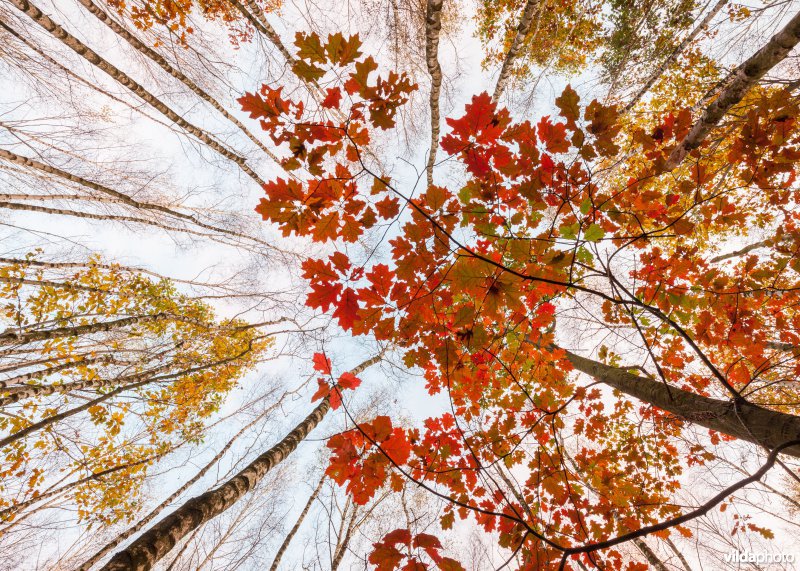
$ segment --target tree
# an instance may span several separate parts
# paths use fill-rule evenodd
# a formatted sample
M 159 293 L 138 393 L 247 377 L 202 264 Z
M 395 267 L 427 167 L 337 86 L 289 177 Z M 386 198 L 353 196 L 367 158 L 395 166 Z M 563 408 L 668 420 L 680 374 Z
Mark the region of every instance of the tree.
M 183 233 L 253 253 L 267 264 L 284 255 L 288 283 L 303 285 L 304 310 L 276 295 L 270 309 L 293 318 L 305 338 L 291 349 L 317 373 L 294 391 L 311 389 L 316 407 L 274 439 L 260 439 L 246 450 L 236 443 L 251 424 L 240 425 L 194 470 L 188 470 L 129 528 L 81 555 L 81 562 L 110 569 L 148 569 L 158 564 L 213 566 L 239 537 L 260 547 L 275 515 L 252 491 L 265 484 L 323 422 L 343 421 L 324 441 L 330 456 L 324 479 L 341 487 L 336 539 L 321 566 L 340 567 L 351 551 L 372 544 L 360 557 L 376 569 L 468 568 L 454 543 L 467 525 L 493 549 L 480 560 L 525 569 L 631 569 L 688 567 L 681 548 L 691 535 L 750 534 L 769 542 L 773 531 L 750 515 L 756 488 L 794 498 L 774 476 L 781 470 L 795 477 L 800 445 L 797 376 L 798 207 L 796 173 L 800 138 L 789 54 L 800 39 L 800 14 L 786 13 L 772 39 L 760 37 L 737 62 L 716 49 L 715 32 L 746 27 L 786 8 L 782 2 L 751 13 L 720 2 L 483 2 L 476 17 L 493 83 L 439 125 L 450 54 L 440 49 L 453 16 L 469 10 L 453 2 L 391 2 L 394 23 L 389 32 L 345 34 L 334 17 L 296 9 L 275 28 L 276 6 L 251 1 L 107 3 L 79 1 L 82 13 L 135 57 L 136 65 L 105 52 L 69 18 L 62 23 L 28 0 L 12 0 L 3 24 L 18 69 L 58 69 L 59 76 L 157 121 L 266 193 L 257 206 L 243 190 L 242 201 L 265 220 L 263 235 L 162 196 L 139 197 L 133 186 L 89 172 L 87 146 L 66 161 L 64 145 L 25 118 L 4 128 L 16 142 L 0 151 L 1 163 L 20 189 L 4 197 L 0 207 L 21 217 L 31 213 Z M 117 478 L 161 461 L 176 448 L 198 439 L 241 373 L 225 360 L 280 319 L 214 321 L 206 303 L 112 264 L 19 260 L 8 254 L 9 314 L 18 321 L 0 339 L 36 375 L 42 366 L 51 381 L 31 384 L 25 368 L 5 390 L 5 404 L 94 392 L 85 403 L 0 417 L 12 429 L 3 441 L 18 455 L 17 444 L 88 412 L 93 425 L 112 428 L 140 421 L 144 435 L 167 443 L 155 454 L 130 454 L 128 442 L 100 449 L 115 461 L 63 483 L 39 482 L 44 500 L 79 489 L 102 494 L 98 479 Z M 192 50 L 217 28 L 242 49 L 261 41 L 282 70 L 240 96 L 240 110 L 230 106 L 181 58 L 208 62 Z M 394 357 L 399 368 L 420 374 L 431 397 L 420 404 L 422 418 L 409 419 L 392 406 L 363 417 L 357 410 L 372 388 L 357 375 L 368 366 Z M 549 110 L 521 116 L 499 103 L 534 76 L 587 74 L 593 64 L 605 66 L 592 87 L 560 86 Z M 389 162 L 397 133 L 416 121 L 422 142 L 416 179 Z M 330 345 L 363 343 L 388 347 L 348 373 L 336 374 Z M 754 460 L 714 486 L 698 484 L 717 473 L 730 451 L 742 451 Z M 151 389 L 177 355 L 174 374 L 204 377 L 157 393 Z M 230 456 L 236 457 L 228 473 L 191 500 L 182 497 Z M 113 278 L 135 306 L 108 302 L 103 285 L 82 273 Z M 19 489 L 40 477 L 38 463 L 6 475 Z M 94 359 L 97 343 L 126 363 L 82 362 L 73 375 L 73 359 Z M 381 58 L 379 44 L 389 36 L 416 42 Z M 308 512 L 286 536 L 270 535 L 279 559 Z M 131 373 L 105 374 L 129 365 L 128 353 L 144 354 L 145 363 Z M 42 290 L 22 311 L 18 293 L 24 286 Z M 56 470 L 58 448 L 42 450 L 41 465 Z M 430 123 L 406 110 L 422 100 L 430 107 Z M 46 361 L 50 346 L 66 340 L 58 365 Z M 48 278 L 43 269 L 79 271 L 68 280 Z M 207 112 L 192 114 L 166 84 Z M 135 489 L 118 487 L 127 507 L 138 501 Z M 410 488 L 425 502 L 425 511 L 408 506 Z M 35 506 L 33 492 L 15 508 Z M 219 364 L 226 375 L 202 375 Z M 416 58 L 398 65 L 400 52 Z
M 179 294 L 168 280 L 155 281 L 92 258 L 84 267 L 60 280 L 49 279 L 33 255 L 0 268 L 5 325 L 0 337 L 4 367 L 0 400 L 4 413 L 0 426 L 7 435 L 0 441 L 4 460 L 2 518 L 12 522 L 42 501 L 57 496 L 76 505 L 78 519 L 108 524 L 131 517 L 144 476 L 157 460 L 184 443 L 202 438 L 204 420 L 217 410 L 226 394 L 235 386 L 239 378 L 260 360 L 272 342 L 254 326 L 237 320 L 217 321 L 208 305 Z M 58 486 L 46 486 L 58 473 L 67 475 Z
M 356 241 L 368 218 L 392 218 L 404 206 L 411 216 L 391 243 L 393 265 L 355 266 L 342 251 L 303 264 L 312 289 L 306 303 L 336 316 L 342 329 L 391 341 L 405 349 L 405 363 L 424 367 L 430 392 L 446 391 L 454 412 L 426 421 L 424 429 L 402 430 L 382 416 L 329 440 L 334 452 L 329 474 L 363 503 L 393 470 L 452 503 L 441 524 L 449 528 L 454 514 L 474 517 L 488 531 L 499 529 L 501 545 L 517 550 L 523 566 L 565 565 L 569 558 L 621 567 L 619 544 L 673 528 L 708 512 L 733 492 L 763 476 L 782 454 L 800 455 L 800 425 L 792 379 L 797 373 L 793 308 L 796 291 L 793 188 L 797 139 L 794 101 L 782 90 L 753 88 L 800 41 L 800 15 L 795 15 L 775 37 L 739 67 L 739 72 L 695 121 L 686 109 L 663 115 L 655 132 L 636 129 L 623 142 L 617 108 L 594 101 L 584 107 L 569 86 L 556 101 L 561 120 L 516 121 L 485 94 L 475 96 L 441 142 L 443 149 L 463 162 L 467 181 L 460 189 L 432 186 L 415 199 L 363 160 L 360 150 L 374 130 L 393 128 L 396 107 L 407 99 L 403 77 L 369 79 L 371 60 L 328 51 L 316 62 L 334 69 L 355 65 L 340 87 L 349 95 L 349 122 L 306 120 L 299 106 L 268 86 L 240 101 L 277 142 L 304 146 L 305 164 L 317 177 L 303 185 L 282 179 L 271 182 L 257 211 L 289 232 L 322 240 Z M 685 422 L 713 428 L 712 444 L 722 437 L 746 439 L 770 452 L 761 469 L 684 514 L 671 499 L 681 471 L 675 440 Z M 581 312 L 601 326 L 628 329 L 640 338 L 644 377 L 620 363 L 620 356 L 603 348 L 595 361 L 560 345 L 556 326 Z M 751 255 L 735 264 L 713 267 L 710 237 L 744 233 L 751 227 L 777 224 L 776 247 L 765 260 Z M 573 368 L 650 406 L 638 410 L 652 430 L 633 441 L 633 402 L 618 397 L 611 413 L 603 413 L 603 392 L 574 382 Z M 520 499 L 505 496 L 485 472 L 498 463 L 525 473 Z M 405 530 L 376 545 L 372 562 L 389 570 L 402 561 L 395 545 L 416 542 Z M 681 450 L 688 463 L 704 464 L 707 452 L 702 446 Z M 734 109 L 741 119 L 719 128 L 720 119 Z M 300 166 L 297 156 L 284 160 L 287 167 Z M 572 447 L 576 469 L 564 460 Z M 618 508 L 640 506 L 621 517 Z M 601 173 L 618 160 L 610 177 Z M 588 418 L 570 418 L 570 408 Z M 306 37 L 300 47 L 320 40 Z

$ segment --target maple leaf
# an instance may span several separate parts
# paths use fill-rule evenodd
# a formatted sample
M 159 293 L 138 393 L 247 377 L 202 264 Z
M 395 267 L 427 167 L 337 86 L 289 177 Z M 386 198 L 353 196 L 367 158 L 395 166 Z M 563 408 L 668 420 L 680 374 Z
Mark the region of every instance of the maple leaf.
M 325 99 L 321 102 L 322 107 L 330 109 L 339 109 L 342 96 L 341 89 L 337 86 L 329 88 L 327 88 Z
M 323 398 L 329 395 L 331 391 L 331 389 L 327 382 L 320 378 L 321 379 L 317 379 L 318 383 L 318 387 L 316 392 L 312 396 L 311 401 L 314 402 Z
M 566 136 L 566 125 L 562 123 L 553 124 L 548 117 L 544 116 L 537 125 L 537 132 L 540 140 L 545 144 L 548 151 L 555 153 L 562 153 L 568 151 L 570 146 Z
M 362 53 L 358 50 L 362 44 L 358 34 L 346 38 L 339 32 L 328 36 L 327 42 L 325 48 L 327 54 L 330 62 L 343 67 L 355 61 Z
M 338 379 L 337 383 L 341 388 L 346 389 L 355 389 L 361 384 L 361 380 L 351 373 L 349 372 L 345 372 Z
M 554 100 L 560 111 L 561 116 L 567 119 L 569 125 L 574 125 L 575 121 L 580 118 L 579 101 L 578 95 L 570 85 L 567 85 L 561 95 Z
M 313 356 L 313 366 L 314 370 L 326 375 L 331 375 L 331 360 L 321 353 L 315 353 Z
M 327 62 L 326 51 L 322 45 L 319 36 L 315 33 L 307 34 L 303 32 L 296 32 L 294 44 L 298 49 L 297 57 L 301 59 L 316 63 L 323 64 Z
M 351 329 L 358 316 L 359 307 L 357 294 L 353 289 L 348 287 L 342 292 L 332 317 L 338 318 L 340 326 L 346 330 Z

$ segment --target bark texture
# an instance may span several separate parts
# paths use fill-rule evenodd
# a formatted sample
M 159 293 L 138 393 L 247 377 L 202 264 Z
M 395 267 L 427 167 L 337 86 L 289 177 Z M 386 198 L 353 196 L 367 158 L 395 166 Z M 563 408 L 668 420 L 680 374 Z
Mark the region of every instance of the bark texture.
M 248 492 L 273 468 L 288 457 L 325 416 L 331 407 L 327 396 L 313 411 L 277 444 L 262 454 L 240 472 L 220 486 L 187 501 L 162 520 L 153 526 L 125 549 L 116 554 L 102 569 L 106 571 L 142 571 L 149 570 L 172 549 L 184 537 L 201 525 L 226 511 Z M 355 367 L 350 373 L 357 374 L 382 359 L 382 353 Z
M 184 483 L 174 492 L 149 513 L 132 526 L 109 542 L 79 567 L 77 571 L 87 571 L 107 554 L 124 541 L 145 527 L 148 523 L 154 519 L 176 499 L 205 475 L 210 469 L 214 467 L 240 436 L 264 418 L 272 410 L 272 406 L 243 427 L 220 449 L 218 453 L 191 478 Z
M 509 81 L 514 61 L 519 53 L 530 30 L 535 16 L 538 9 L 539 0 L 527 0 L 520 19 L 515 36 L 505 58 L 498 78 L 493 96 L 493 101 L 498 101 Z
M 439 103 L 442 79 L 442 72 L 438 57 L 438 49 L 441 26 L 441 14 L 444 0 L 428 0 L 426 14 L 426 63 L 431 79 L 430 103 L 431 115 L 431 141 L 427 166 L 427 178 L 428 186 L 433 185 L 433 171 L 438 147 L 440 130 L 440 107 Z
M 601 382 L 637 399 L 671 413 L 692 423 L 771 449 L 788 442 L 800 440 L 800 417 L 767 409 L 748 403 L 735 403 L 707 397 L 673 387 L 667 387 L 664 383 L 635 375 L 624 370 L 589 359 L 567 351 L 567 358 L 575 368 Z M 800 444 L 781 450 L 785 454 L 800 458 Z
M 201 129 L 190 123 L 122 71 L 118 69 L 56 23 L 28 0 L 9 0 L 11 4 L 21 11 L 58 40 L 136 95 L 174 123 L 178 125 L 224 157 L 234 162 L 249 177 L 262 187 L 265 183 L 248 165 L 245 159 L 225 147 Z
M 744 95 L 771 69 L 786 58 L 789 53 L 800 41 L 800 12 L 798 12 L 779 33 L 773 36 L 769 42 L 740 66 L 729 84 L 719 94 L 715 101 L 709 105 L 680 144 L 672 152 L 665 166 L 666 171 L 674 169 L 684 160 L 687 154 L 698 147 L 710 132 L 733 106 L 740 102 Z
M 159 321 L 176 317 L 166 313 L 159 313 L 152 315 L 131 316 L 111 321 L 91 323 L 75 326 L 53 328 L 44 330 L 22 331 L 6 330 L 0 333 L 0 345 L 19 344 L 24 344 L 33 342 L 100 332 L 105 332 L 130 325 L 140 324 Z

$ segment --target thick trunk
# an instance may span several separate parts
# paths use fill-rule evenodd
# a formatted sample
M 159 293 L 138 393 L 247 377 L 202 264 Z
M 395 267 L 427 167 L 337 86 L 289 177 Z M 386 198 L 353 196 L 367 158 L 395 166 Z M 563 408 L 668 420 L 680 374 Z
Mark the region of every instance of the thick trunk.
M 280 562 L 292 539 L 297 532 L 320 492 L 325 480 L 324 472 L 317 485 L 292 528 L 284 539 L 276 554 L 274 559 L 270 567 L 270 571 L 276 571 Z
M 504 90 L 510 78 L 511 72 L 514 62 L 530 30 L 541 0 L 527 0 L 522 12 L 515 36 L 505 58 L 498 78 L 493 96 L 493 101 L 498 101 Z
M 748 403 L 735 404 L 731 402 L 706 397 L 674 387 L 668 387 L 662 382 L 638 376 L 621 369 L 586 358 L 567 351 L 567 358 L 575 368 L 599 381 L 641 401 L 671 413 L 689 422 L 771 449 L 788 442 L 800 440 L 800 417 L 767 409 Z M 784 454 L 800 458 L 800 444 L 782 450 Z
M 11 4 L 24 13 L 58 40 L 132 92 L 173 122 L 200 140 L 221 155 L 237 164 L 242 171 L 262 187 L 265 183 L 247 164 L 244 158 L 232 152 L 210 136 L 206 132 L 187 121 L 123 72 L 104 59 L 61 27 L 28 0 L 10 0 Z
M 661 64 L 650 76 L 640 90 L 636 93 L 628 104 L 624 107 L 623 112 L 627 112 L 634 107 L 639 100 L 646 94 L 653 85 L 701 32 L 706 29 L 713 19 L 728 2 L 728 0 L 719 0 L 703 19 Z
M 221 514 L 232 506 L 249 491 L 273 468 L 288 457 L 325 416 L 331 407 L 327 396 L 312 412 L 277 444 L 262 454 L 241 471 L 222 485 L 187 501 L 162 520 L 147 531 L 126 548 L 113 557 L 102 569 L 106 571 L 142 571 L 150 569 L 172 549 L 181 539 L 206 522 Z M 357 374 L 382 359 L 382 353 L 357 366 L 351 373 Z
M 438 58 L 439 37 L 441 29 L 441 14 L 444 0 L 428 0 L 426 15 L 426 61 L 428 70 L 431 77 L 430 105 L 431 113 L 431 140 L 427 168 L 427 178 L 428 186 L 433 185 L 433 171 L 438 147 L 440 128 L 440 107 L 439 103 L 442 79 L 441 67 Z
M 710 132 L 733 106 L 740 102 L 743 97 L 767 72 L 784 59 L 800 40 L 800 11 L 763 47 L 738 68 L 732 80 L 719 94 L 715 101 L 709 105 L 680 144 L 673 150 L 665 166 L 666 171 L 676 168 L 685 158 L 688 153 L 699 146 Z
M 149 513 L 141 519 L 134 525 L 113 539 L 80 566 L 77 571 L 87 571 L 107 554 L 124 541 L 145 527 L 148 523 L 154 519 L 176 499 L 205 475 L 210 469 L 214 467 L 240 436 L 264 418 L 274 408 L 273 407 L 259 415 L 249 423 L 240 429 L 206 465 Z

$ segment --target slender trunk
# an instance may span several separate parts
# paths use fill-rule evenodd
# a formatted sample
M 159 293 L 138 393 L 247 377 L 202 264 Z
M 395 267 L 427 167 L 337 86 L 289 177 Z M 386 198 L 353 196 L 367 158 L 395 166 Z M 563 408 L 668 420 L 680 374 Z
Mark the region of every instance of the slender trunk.
M 441 29 L 441 14 L 444 0 L 428 0 L 426 14 L 426 61 L 428 70 L 431 77 L 430 105 L 431 113 L 431 140 L 427 165 L 427 178 L 428 186 L 433 185 L 433 171 L 438 147 L 440 128 L 440 106 L 439 102 L 441 89 L 442 77 L 441 67 L 438 58 L 439 37 Z
M 155 461 L 166 455 L 166 452 L 148 457 L 138 461 L 123 465 L 116 466 L 90 475 L 70 483 L 48 491 L 46 491 L 37 496 L 11 506 L 0 511 L 0 521 L 7 519 L 7 516 L 12 513 L 18 513 L 22 510 L 33 504 L 62 494 L 76 487 L 89 482 L 99 480 L 106 476 L 122 470 L 132 468 L 148 462 Z
M 623 113 L 630 111 L 636 104 L 649 90 L 653 85 L 676 60 L 696 37 L 707 28 L 713 19 L 728 2 L 728 0 L 719 0 L 703 19 L 675 49 L 658 67 L 650 76 L 640 90 L 636 93 L 628 104 L 623 109 Z
M 63 394 L 74 391 L 98 388 L 114 383 L 115 384 L 128 385 L 143 380 L 172 367 L 172 363 L 143 372 L 112 379 L 96 378 L 69 383 L 45 385 L 27 385 L 5 389 L 7 395 L 0 398 L 0 408 L 28 398 L 51 395 L 56 393 Z M 72 365 L 81 365 L 83 362 L 69 364 Z
M 84 411 L 93 406 L 98 405 L 110 399 L 124 391 L 138 388 L 154 381 L 156 379 L 149 379 L 144 381 L 127 386 L 122 386 L 93 400 L 88 401 L 82 405 L 45 418 L 0 440 L 0 448 L 4 447 L 26 437 L 32 433 L 43 429 L 57 422 L 65 419 Z
M 257 146 L 274 161 L 279 162 L 278 158 L 236 118 L 232 115 L 214 98 L 178 69 L 173 66 L 157 52 L 148 46 L 115 21 L 104 11 L 91 0 L 78 0 L 82 5 L 94 16 L 127 42 L 131 46 L 154 62 L 167 73 L 182 83 L 197 96 L 208 103 L 216 110 L 239 129 Z
M 663 540 L 667 545 L 679 559 L 685 571 L 692 571 L 692 570 L 684 556 L 671 540 L 667 537 Z
M 181 539 L 206 522 L 226 511 L 248 492 L 273 468 L 289 456 L 326 415 L 331 407 L 327 396 L 313 411 L 277 444 L 262 454 L 236 475 L 220 486 L 187 501 L 117 554 L 101 569 L 105 571 L 149 570 L 170 551 Z M 358 365 L 351 373 L 357 374 L 382 359 L 382 353 Z
M 784 59 L 800 40 L 800 12 L 798 12 L 780 32 L 738 68 L 732 80 L 719 94 L 713 103 L 708 106 L 683 140 L 672 152 L 664 167 L 666 171 L 673 170 L 682 162 L 688 153 L 699 146 L 710 132 L 733 106 L 740 102 L 743 97 L 767 72 Z
M 101 94 L 105 97 L 122 105 L 132 111 L 140 114 L 155 122 L 170 128 L 168 124 L 163 122 L 156 118 L 151 116 L 143 111 L 140 106 L 133 105 L 129 102 L 122 99 L 110 93 L 99 86 L 90 82 L 63 65 L 53 58 L 48 55 L 36 46 L 27 38 L 10 27 L 4 22 L 0 20 L 0 28 L 5 30 L 26 46 L 45 60 L 55 68 L 61 70 L 65 75 L 74 79 L 88 88 Z M 47 75 L 52 74 L 52 69 L 47 70 L 51 73 Z
M 54 37 L 153 107 L 166 117 L 200 140 L 221 155 L 237 164 L 244 173 L 261 186 L 265 183 L 247 164 L 244 158 L 226 148 L 210 136 L 206 132 L 187 121 L 123 72 L 104 59 L 61 27 L 28 0 L 9 0 L 14 6 L 24 13 Z
M 276 571 L 280 562 L 292 539 L 299 529 L 306 516 L 319 494 L 325 481 L 325 476 L 324 472 L 317 485 L 292 528 L 284 539 L 276 554 L 274 559 L 270 567 L 270 571 Z
M 493 101 L 498 101 L 504 90 L 510 78 L 512 68 L 515 60 L 519 52 L 522 47 L 529 32 L 539 5 L 543 0 L 527 0 L 522 12 L 515 36 L 504 60 L 495 88 L 493 96 Z
M 181 228 L 173 226 L 153 220 L 129 216 L 108 214 L 98 214 L 58 208 L 47 207 L 29 204 L 0 201 L 0 208 L 12 210 L 36 212 L 47 214 L 73 217 L 105 221 L 126 222 L 156 227 L 167 232 L 178 232 L 208 238 L 214 238 L 211 235 L 186 228 Z
M 210 469 L 214 467 L 240 436 L 260 421 L 275 408 L 270 407 L 238 431 L 208 463 L 148 514 L 141 519 L 134 525 L 114 538 L 79 567 L 77 571 L 87 571 L 107 554 L 124 541 L 142 529 L 188 489 L 203 477 Z
M 575 368 L 601 382 L 637 399 L 671 413 L 689 422 L 771 449 L 791 441 L 800 440 L 800 417 L 763 408 L 746 402 L 738 404 L 703 396 L 674 387 L 669 387 L 662 382 L 638 376 L 621 369 L 586 358 L 567 351 L 567 358 Z M 781 450 L 786 454 L 800 458 L 800 444 Z
M 347 551 L 348 546 L 356 527 L 356 523 L 358 515 L 358 506 L 353 503 L 353 510 L 344 536 L 339 544 L 338 544 L 331 562 L 331 571 L 337 571 Z
M 26 391 L 32 388 L 44 388 L 39 386 L 21 385 L 20 384 L 37 377 L 48 376 L 70 368 L 98 363 L 106 364 L 114 362 L 114 358 L 109 355 L 97 358 L 85 358 L 64 363 L 48 368 L 30 372 L 0 381 L 0 390 L 7 395 Z M 2 404 L 2 400 L 0 400 L 0 407 Z M 21 386 L 9 386 L 11 385 L 19 385 Z
M 261 10 L 253 0 L 230 0 L 231 4 L 265 37 L 275 46 L 290 66 L 296 62 L 295 58 L 288 50 L 281 40 L 277 32 L 269 23 Z
M 85 286 L 78 284 L 74 284 L 44 280 L 39 280 L 17 277 L 0 277 L 0 283 L 8 283 L 24 285 L 32 285 L 40 287 L 51 287 L 61 289 L 63 290 L 84 291 L 96 293 L 109 293 L 109 291 L 89 286 Z
M 140 382 L 130 383 L 125 384 L 95 399 L 91 400 L 80 406 L 45 418 L 0 440 L 0 448 L 17 441 L 35 432 L 43 429 L 57 422 L 86 410 L 92 406 L 100 404 L 127 390 L 132 390 L 148 384 L 168 380 L 206 370 L 215 367 L 224 365 L 234 361 L 249 353 L 252 349 L 252 341 L 247 349 L 237 355 L 208 364 L 183 370 L 165 375 L 148 378 Z M 148 376 L 171 365 L 167 365 L 162 368 L 148 372 Z
M 59 338 L 76 336 L 100 332 L 106 332 L 131 325 L 160 321 L 174 317 L 164 312 L 152 315 L 131 316 L 112 321 L 100 322 L 67 327 L 60 327 L 46 330 L 22 331 L 15 332 L 12 327 L 0 333 L 0 345 L 22 344 Z
M 89 189 L 112 197 L 121 203 L 125 204 L 139 210 L 147 210 L 159 212 L 191 223 L 201 228 L 242 239 L 250 240 L 266 246 L 267 243 L 256 238 L 237 232 L 202 222 L 193 215 L 183 213 L 162 205 L 138 201 L 123 193 L 101 184 L 76 175 L 28 157 L 22 156 L 4 149 L 0 149 L 0 158 L 59 178 L 82 186 Z M 166 227 L 160 224 L 159 227 Z
M 667 567 L 644 541 L 642 538 L 636 538 L 632 540 L 634 544 L 644 556 L 651 567 L 657 571 L 670 571 Z

